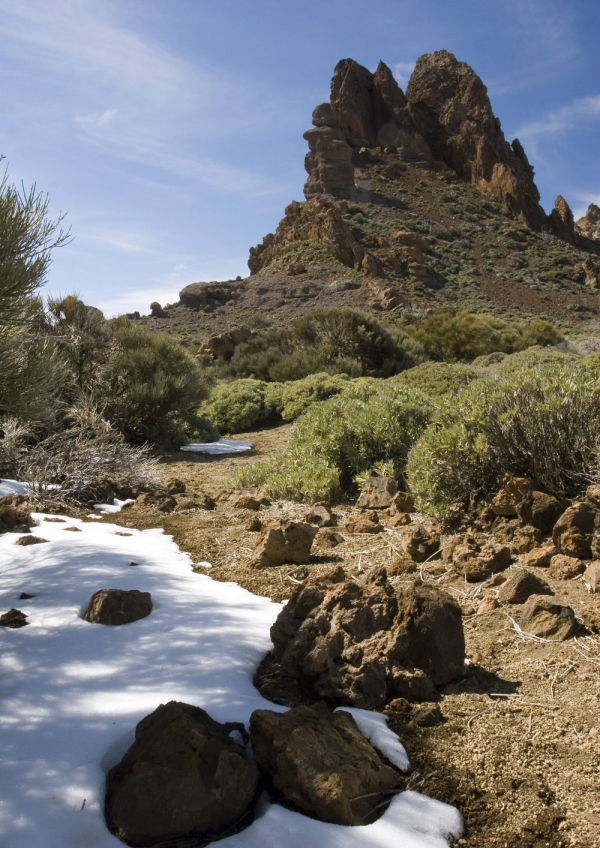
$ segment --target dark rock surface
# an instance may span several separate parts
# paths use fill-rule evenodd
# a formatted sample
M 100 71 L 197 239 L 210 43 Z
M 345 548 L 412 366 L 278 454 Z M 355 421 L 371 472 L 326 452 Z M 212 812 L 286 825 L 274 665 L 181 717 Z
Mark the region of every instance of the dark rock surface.
M 266 710 L 255 710 L 250 719 L 250 740 L 259 768 L 271 777 L 275 789 L 283 794 L 287 801 L 325 821 L 337 824 L 360 826 L 373 819 L 377 808 L 402 787 L 402 779 L 399 773 L 384 763 L 377 752 L 360 732 L 352 716 L 344 711 L 330 712 L 322 705 L 297 707 L 284 714 Z
M 555 641 L 562 641 L 568 638 L 573 634 L 575 627 L 575 620 L 574 611 L 568 606 L 563 606 L 558 602 L 544 595 L 532 595 L 524 605 L 518 623 L 522 630 L 534 636 Z
M 127 624 L 148 616 L 152 610 L 152 601 L 150 593 L 137 590 L 103 589 L 95 593 L 90 600 L 84 618 L 87 622 L 116 626 Z
M 498 593 L 498 599 L 501 603 L 522 604 L 532 595 L 553 595 L 551 587 L 545 581 L 526 569 L 516 569 L 500 587 Z
M 160 706 L 137 725 L 135 741 L 118 765 L 108 772 L 105 811 L 108 827 L 118 838 L 132 846 L 148 846 L 188 836 L 209 837 L 218 835 L 236 823 L 248 810 L 254 797 L 258 781 L 257 768 L 244 749 L 228 735 L 232 730 L 244 727 L 236 724 L 221 724 L 215 721 L 202 709 L 184 703 L 172 701 Z
M 291 563 L 302 564 L 310 561 L 312 544 L 318 531 L 317 527 L 304 522 L 283 521 L 278 524 L 271 524 L 264 529 L 262 536 L 252 557 L 252 565 L 256 568 L 262 568 L 275 567 L 287 562 Z
M 12 629 L 17 629 L 29 624 L 26 614 L 15 608 L 13 608 L 0 616 L 0 626 L 6 627 Z

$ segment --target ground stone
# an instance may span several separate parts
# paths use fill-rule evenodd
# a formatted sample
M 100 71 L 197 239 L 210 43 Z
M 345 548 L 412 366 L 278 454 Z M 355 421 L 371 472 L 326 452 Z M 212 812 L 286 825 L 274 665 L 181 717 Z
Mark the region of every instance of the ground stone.
M 137 725 L 135 741 L 119 764 L 110 770 L 107 777 L 106 816 L 108 827 L 118 838 L 134 846 L 148 846 L 189 836 L 208 837 L 217 835 L 238 821 L 248 809 L 254 797 L 258 781 L 258 772 L 255 764 L 229 734 L 234 729 L 242 730 L 242 726 L 235 724 L 219 724 L 200 708 L 183 703 L 173 701 L 160 706 Z
M 391 506 L 393 497 L 397 493 L 398 489 L 395 479 L 392 477 L 372 477 L 365 484 L 357 501 L 356 506 L 361 509 L 385 509 Z
M 323 504 L 316 504 L 306 516 L 304 520 L 308 523 L 317 527 L 330 527 L 334 523 L 331 509 Z
M 290 521 L 282 521 L 276 524 L 270 524 L 265 528 L 252 557 L 251 566 L 257 568 L 275 567 L 287 562 L 299 564 L 309 563 L 313 541 L 317 533 L 317 528 L 305 523 Z
M 553 591 L 547 583 L 536 575 L 525 569 L 516 569 L 502 585 L 498 592 L 498 599 L 501 603 L 522 604 L 532 595 L 552 595 Z
M 323 528 L 318 533 L 315 542 L 319 547 L 326 549 L 332 549 L 344 542 L 344 537 L 338 532 L 332 528 Z
M 377 807 L 403 785 L 400 774 L 384 763 L 377 752 L 360 732 L 352 716 L 344 711 L 330 712 L 324 706 L 299 706 L 283 714 L 267 710 L 255 710 L 250 719 L 250 737 L 253 751 L 260 769 L 270 775 L 275 789 L 281 792 L 289 802 L 327 822 L 357 827 L 373 816 Z
M 548 543 L 548 544 L 535 548 L 521 557 L 521 561 L 524 566 L 535 567 L 547 567 L 550 565 L 552 558 L 558 554 L 559 552 L 558 548 L 552 543 Z
M 385 528 L 379 521 L 379 517 L 376 511 L 367 514 L 356 516 L 351 518 L 347 521 L 345 526 L 347 531 L 352 534 L 366 533 L 373 534 L 383 532 Z
M 406 552 L 417 562 L 423 562 L 437 552 L 440 547 L 441 535 L 439 529 L 430 525 L 416 525 L 406 532 L 403 538 L 403 546 Z
M 591 554 L 591 545 L 597 511 L 593 505 L 585 501 L 581 501 L 573 504 L 566 509 L 555 524 L 552 534 L 554 543 L 558 546 L 563 554 L 581 558 L 589 558 Z
M 30 534 L 27 535 L 21 536 L 16 540 L 15 544 L 21 546 L 26 546 L 35 545 L 49 542 L 41 537 Z
M 150 593 L 137 590 L 103 589 L 95 593 L 90 600 L 84 618 L 87 622 L 116 626 L 127 624 L 146 617 L 152 612 L 152 601 Z
M 492 506 L 496 515 L 511 517 L 517 515 L 517 507 L 521 502 L 529 491 L 533 488 L 531 482 L 525 478 L 515 477 L 511 475 L 505 475 L 500 482 L 501 488 L 493 499 Z
M 542 533 L 547 534 L 551 532 L 554 525 L 561 513 L 561 506 L 557 499 L 552 496 L 542 492 L 536 491 L 530 491 L 517 507 L 517 512 L 523 523 L 531 525 L 538 528 Z
M 590 590 L 593 593 L 600 591 L 600 561 L 595 560 L 589 564 L 583 575 L 583 580 Z
M 560 554 L 552 557 L 548 574 L 553 578 L 563 580 L 572 579 L 582 574 L 585 569 L 585 565 L 580 559 Z
M 15 629 L 28 625 L 27 616 L 20 610 L 13 608 L 6 613 L 0 616 L 0 626 Z
M 564 606 L 552 599 L 544 595 L 532 595 L 523 607 L 518 623 L 523 631 L 535 636 L 556 641 L 561 641 L 571 637 L 575 627 L 575 618 L 573 610 L 568 606 Z

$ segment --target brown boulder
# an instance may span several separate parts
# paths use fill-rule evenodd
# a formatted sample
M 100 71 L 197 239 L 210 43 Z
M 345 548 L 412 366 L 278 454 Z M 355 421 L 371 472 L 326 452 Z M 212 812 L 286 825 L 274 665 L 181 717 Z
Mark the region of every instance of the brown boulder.
M 581 617 L 585 626 L 594 633 L 600 634 L 600 598 L 594 598 L 591 602 L 583 606 L 581 612 Z
M 146 617 L 152 612 L 152 601 L 150 593 L 137 590 L 103 589 L 96 592 L 91 598 L 84 616 L 84 620 L 93 623 L 116 626 L 127 624 Z
M 440 549 L 441 535 L 439 529 L 431 525 L 424 525 L 420 524 L 413 527 L 406 531 L 403 537 L 402 543 L 405 550 L 416 562 L 423 562 L 435 554 Z
M 38 536 L 32 534 L 28 534 L 19 537 L 15 542 L 16 545 L 22 546 L 26 546 L 35 545 L 48 542 L 48 540 Z
M 305 158 L 305 168 L 309 175 L 304 188 L 305 197 L 309 199 L 316 195 L 328 194 L 340 198 L 350 198 L 354 193 L 354 170 L 352 162 L 352 151 L 329 104 L 324 102 L 314 110 L 312 120 L 314 126 L 302 135 L 309 145 L 309 152 Z
M 361 509 L 385 509 L 391 506 L 395 494 L 397 493 L 398 489 L 395 479 L 391 477 L 372 477 L 366 482 L 356 503 L 356 506 Z
M 310 562 L 312 544 L 318 529 L 310 524 L 291 521 L 282 521 L 276 524 L 272 523 L 265 528 L 252 557 L 251 566 L 257 568 L 275 567 L 287 563 L 303 564 Z
M 332 549 L 344 542 L 344 537 L 332 528 L 323 528 L 318 533 L 314 543 L 320 547 L 326 549 Z
M 505 475 L 500 482 L 501 487 L 492 501 L 492 506 L 497 516 L 517 516 L 517 506 L 524 498 L 529 491 L 533 488 L 531 482 L 525 478 L 515 477 L 511 475 Z
M 575 242 L 574 219 L 572 211 L 565 199 L 559 194 L 554 202 L 554 208 L 549 216 L 549 223 L 554 234 L 558 237 L 570 243 Z
M 594 593 L 600 591 L 600 561 L 596 560 L 590 563 L 583 574 L 583 580 L 590 591 Z
M 555 579 L 572 579 L 582 574 L 585 569 L 585 565 L 580 559 L 560 554 L 551 558 L 549 572 L 549 576 Z
M 518 623 L 523 631 L 534 636 L 555 641 L 561 641 L 570 637 L 575 629 L 575 618 L 573 610 L 569 607 L 560 604 L 544 595 L 532 595 L 523 607 Z
M 27 615 L 15 608 L 13 608 L 0 616 L 0 626 L 6 627 L 12 629 L 17 629 L 28 625 Z
M 28 499 L 23 495 L 13 494 L 0 498 L 0 532 L 11 531 L 27 532 L 29 528 L 35 526 L 35 522 L 29 510 L 29 506 Z
M 380 522 L 377 512 L 372 512 L 367 514 L 356 516 L 349 519 L 346 523 L 345 528 L 348 533 L 355 534 L 365 533 L 374 534 L 383 532 L 385 528 Z
M 479 582 L 487 579 L 492 575 L 504 570 L 511 564 L 512 558 L 510 550 L 507 546 L 491 543 L 481 545 L 471 537 L 466 537 L 465 541 L 455 547 L 452 557 L 453 570 L 462 575 L 467 582 Z
M 536 491 L 532 491 L 528 493 L 517 507 L 517 512 L 523 523 L 531 525 L 539 529 L 542 533 L 547 534 L 551 532 L 554 525 L 561 513 L 561 506 L 556 498 L 543 492 Z
M 378 708 L 395 696 L 394 677 L 402 670 L 420 669 L 436 686 L 445 683 L 461 672 L 464 664 L 464 638 L 459 605 L 447 593 L 419 581 L 394 587 L 389 583 L 385 569 L 373 569 L 358 580 L 348 580 L 327 588 L 312 581 L 298 588 L 283 609 L 271 629 L 275 658 L 283 674 L 303 681 L 315 697 L 342 704 L 349 703 L 362 708 Z
M 412 523 L 412 517 L 410 513 L 397 512 L 388 519 L 387 526 L 390 528 L 400 527 L 403 526 L 407 526 Z
M 525 569 L 516 569 L 501 586 L 498 592 L 498 599 L 500 603 L 523 604 L 531 595 L 550 595 L 554 594 L 549 585 L 543 580 L 531 572 Z
M 331 510 L 329 507 L 324 504 L 316 504 L 305 517 L 305 522 L 317 527 L 329 527 L 333 525 L 334 521 Z
M 600 207 L 593 203 L 588 206 L 586 215 L 578 220 L 575 225 L 577 232 L 586 237 L 592 239 L 600 240 Z
M 217 723 L 203 709 L 183 703 L 173 701 L 160 706 L 137 725 L 135 741 L 120 762 L 108 772 L 105 811 L 108 828 L 118 838 L 132 846 L 149 846 L 186 837 L 215 837 L 238 821 L 248 809 L 254 797 L 258 782 L 257 768 L 244 749 L 228 735 L 234 729 L 242 729 L 242 725 Z
M 182 494 L 186 492 L 186 487 L 185 483 L 181 480 L 177 478 L 173 478 L 168 481 L 167 487 L 167 491 L 169 495 L 174 496 L 172 495 Z
M 540 530 L 530 525 L 526 525 L 516 529 L 510 544 L 511 551 L 516 554 L 524 554 L 539 546 L 543 538 L 543 536 Z
M 477 615 L 485 615 L 489 614 L 499 607 L 499 603 L 497 599 L 493 597 L 486 597 L 481 600 L 478 606 L 476 611 Z
M 559 552 L 558 548 L 552 543 L 547 544 L 533 549 L 521 557 L 521 562 L 524 566 L 533 567 L 547 567 L 550 565 L 552 558 L 558 554 Z
M 329 712 L 325 706 L 299 706 L 283 714 L 267 710 L 254 710 L 250 720 L 250 737 L 253 751 L 259 768 L 271 777 L 274 788 L 283 794 L 287 801 L 325 821 L 340 825 L 359 826 L 376 817 L 375 813 L 394 791 L 400 790 L 403 781 L 399 773 L 384 763 L 377 752 L 360 732 L 352 716 L 345 711 Z
M 573 504 L 566 509 L 555 524 L 552 534 L 554 543 L 558 546 L 563 554 L 580 558 L 589 558 L 591 554 L 591 545 L 597 511 L 593 505 L 585 501 L 581 501 Z
M 392 498 L 390 509 L 390 515 L 393 515 L 397 513 L 413 513 L 415 510 L 415 499 L 413 493 L 398 491 Z
M 594 484 L 587 487 L 585 499 L 595 507 L 600 510 L 600 484 Z

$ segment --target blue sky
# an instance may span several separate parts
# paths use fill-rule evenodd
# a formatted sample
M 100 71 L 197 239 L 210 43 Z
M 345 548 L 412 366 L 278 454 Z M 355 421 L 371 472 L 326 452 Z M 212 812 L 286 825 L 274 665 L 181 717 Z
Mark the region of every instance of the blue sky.
M 151 300 L 175 301 L 180 287 L 194 281 L 246 276 L 248 249 L 276 227 L 288 202 L 303 198 L 305 141 L 301 138 L 315 106 L 328 98 L 330 78 L 337 60 L 350 56 L 373 70 L 380 58 L 390 66 L 404 89 L 417 56 L 445 48 L 473 66 L 485 83 L 508 140 L 519 136 L 533 164 L 546 211 L 560 192 L 579 216 L 591 201 L 600 203 L 600 6 L 597 0 L 337 0 L 23 0 L 0 0 L 0 72 L 3 83 L 0 142 L 13 182 L 35 183 L 50 195 L 52 213 L 65 212 L 75 240 L 56 252 L 46 289 L 47 294 L 77 293 L 110 314 L 137 309 L 147 313 Z

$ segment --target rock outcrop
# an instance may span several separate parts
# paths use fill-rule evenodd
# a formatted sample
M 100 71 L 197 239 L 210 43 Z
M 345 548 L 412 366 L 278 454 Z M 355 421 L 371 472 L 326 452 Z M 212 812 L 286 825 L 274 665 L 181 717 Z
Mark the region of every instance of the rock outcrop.
M 230 737 L 231 730 L 243 730 L 243 725 L 217 723 L 204 710 L 188 704 L 172 701 L 161 706 L 137 724 L 135 740 L 119 764 L 108 771 L 105 812 L 108 827 L 118 838 L 132 846 L 149 846 L 186 837 L 215 837 L 238 821 L 248 809 L 254 797 L 258 782 L 258 772 L 255 764 L 247 755 L 245 749 Z
M 352 163 L 352 151 L 341 130 L 330 104 L 324 102 L 313 111 L 312 121 L 314 126 L 302 135 L 309 145 L 309 152 L 305 158 L 305 167 L 309 176 L 303 189 L 306 199 L 323 194 L 327 194 L 340 198 L 350 198 L 354 192 L 354 169 Z
M 401 775 L 382 761 L 381 757 L 361 733 L 351 715 L 345 711 L 330 712 L 323 704 L 312 706 L 299 706 L 284 714 L 267 710 L 255 710 L 250 719 L 250 741 L 259 768 L 271 778 L 275 789 L 283 794 L 287 801 L 301 810 L 311 813 L 324 821 L 347 826 L 362 826 L 402 784 Z
M 549 223 L 555 235 L 564 240 L 573 243 L 575 240 L 574 219 L 572 211 L 565 199 L 559 194 L 555 201 L 554 208 L 549 216 Z
M 585 216 L 577 220 L 575 225 L 575 229 L 579 234 L 591 239 L 600 240 L 600 207 L 593 203 L 591 203 L 588 208 Z
M 499 121 L 493 113 L 485 85 L 471 68 L 445 50 L 419 57 L 406 91 L 411 115 L 419 120 L 424 129 L 424 137 L 435 157 L 452 167 L 461 178 L 477 187 L 482 193 L 499 202 L 510 212 L 532 228 L 539 229 L 546 222 L 546 216 L 539 203 L 539 192 L 534 182 L 533 170 L 520 143 L 516 140 L 510 145 L 505 138 Z
M 362 708 L 379 708 L 395 697 L 406 697 L 410 694 L 412 678 L 416 676 L 419 691 L 429 699 L 436 694 L 434 686 L 443 685 L 462 672 L 464 661 L 464 638 L 460 607 L 448 593 L 419 581 L 394 587 L 388 580 L 385 569 L 374 569 L 359 580 L 345 580 L 343 575 L 336 574 L 334 584 L 310 580 L 296 591 L 281 612 L 270 631 L 274 646 L 273 657 L 282 675 L 301 682 L 314 698 L 341 705 L 350 704 Z
M 231 300 L 235 299 L 238 287 L 237 281 L 228 281 L 224 282 L 198 282 L 190 284 L 180 291 L 179 296 L 181 305 L 194 309 L 209 312 L 214 310 L 214 308 Z
M 262 568 L 275 567 L 287 563 L 303 564 L 310 561 L 312 543 L 318 531 L 317 527 L 305 522 L 283 521 L 268 525 L 264 530 L 260 540 L 252 556 L 251 565 L 256 568 Z

